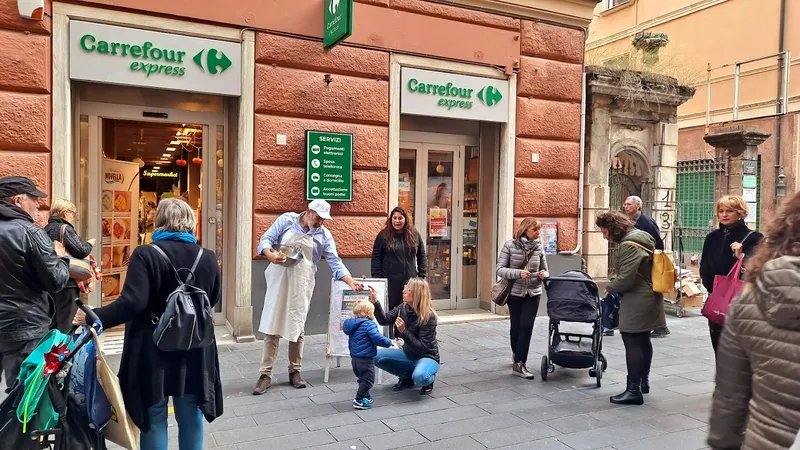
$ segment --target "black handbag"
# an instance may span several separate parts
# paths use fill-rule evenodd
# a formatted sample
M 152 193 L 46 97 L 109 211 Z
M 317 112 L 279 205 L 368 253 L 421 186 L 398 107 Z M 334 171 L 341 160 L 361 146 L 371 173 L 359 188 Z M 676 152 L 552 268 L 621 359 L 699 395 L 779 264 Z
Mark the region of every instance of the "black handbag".
M 204 290 L 190 284 L 195 278 L 195 272 L 203 253 L 202 247 L 199 251 L 191 269 L 182 268 L 177 270 L 163 250 L 156 245 L 151 246 L 165 259 L 173 270 L 179 285 L 167 298 L 165 312 L 158 318 L 151 312 L 152 320 L 155 327 L 152 337 L 154 343 L 159 350 L 166 352 L 185 351 L 208 346 L 214 342 L 214 327 L 212 310 L 208 296 Z M 181 279 L 179 270 L 185 270 L 189 272 L 185 280 Z
M 618 328 L 619 324 L 619 319 L 620 299 L 618 294 L 610 294 L 601 300 L 601 323 L 604 328 L 612 330 Z
M 494 283 L 491 289 L 491 301 L 500 306 L 505 306 L 512 291 L 514 285 L 517 280 L 516 279 L 510 280 L 502 277 Z M 527 268 L 529 262 L 534 252 L 530 251 L 528 254 L 522 267 L 523 270 Z

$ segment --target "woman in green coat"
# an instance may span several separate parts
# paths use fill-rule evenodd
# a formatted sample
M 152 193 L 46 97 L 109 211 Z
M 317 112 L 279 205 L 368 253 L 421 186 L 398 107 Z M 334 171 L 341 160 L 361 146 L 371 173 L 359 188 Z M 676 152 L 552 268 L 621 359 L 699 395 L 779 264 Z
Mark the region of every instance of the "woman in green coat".
M 666 325 L 662 295 L 652 290 L 652 256 L 655 249 L 653 238 L 646 232 L 636 229 L 633 221 L 622 213 L 613 211 L 600 214 L 596 220 L 596 225 L 608 241 L 619 244 L 616 256 L 616 273 L 606 288 L 607 294 L 618 294 L 620 298 L 619 326 L 626 352 L 627 375 L 627 388 L 624 393 L 610 398 L 611 403 L 643 405 L 643 394 L 649 392 L 649 375 L 653 353 L 650 335 L 652 330 L 662 328 Z

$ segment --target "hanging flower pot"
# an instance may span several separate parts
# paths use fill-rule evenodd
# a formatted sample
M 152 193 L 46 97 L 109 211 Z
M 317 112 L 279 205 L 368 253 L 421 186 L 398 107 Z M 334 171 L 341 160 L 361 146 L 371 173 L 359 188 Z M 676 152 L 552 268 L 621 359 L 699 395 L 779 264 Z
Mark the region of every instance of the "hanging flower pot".
M 194 164 L 201 165 L 202 163 L 202 158 L 198 157 L 194 157 L 192 160 L 192 161 Z
M 183 159 L 179 159 L 174 162 L 178 165 L 178 166 L 183 167 L 187 165 L 187 161 Z

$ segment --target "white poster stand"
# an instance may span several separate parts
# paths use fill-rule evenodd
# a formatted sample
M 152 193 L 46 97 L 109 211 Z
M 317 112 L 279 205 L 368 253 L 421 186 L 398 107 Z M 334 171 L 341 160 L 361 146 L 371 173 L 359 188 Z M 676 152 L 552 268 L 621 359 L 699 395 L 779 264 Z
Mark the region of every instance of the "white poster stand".
M 332 279 L 331 290 L 329 320 L 327 336 L 326 359 L 324 377 L 324 383 L 328 383 L 331 363 L 332 359 L 336 358 L 336 368 L 341 367 L 341 357 L 350 357 L 348 342 L 348 336 L 341 331 L 342 313 L 342 307 L 345 291 L 349 291 L 350 287 L 345 282 Z M 368 287 L 373 287 L 376 291 L 377 299 L 385 313 L 387 306 L 387 279 L 366 278 L 356 280 L 364 285 L 364 289 L 368 292 Z M 382 371 L 378 370 L 377 375 L 377 385 L 382 383 Z M 383 334 L 387 334 L 387 327 L 382 327 L 378 325 Z

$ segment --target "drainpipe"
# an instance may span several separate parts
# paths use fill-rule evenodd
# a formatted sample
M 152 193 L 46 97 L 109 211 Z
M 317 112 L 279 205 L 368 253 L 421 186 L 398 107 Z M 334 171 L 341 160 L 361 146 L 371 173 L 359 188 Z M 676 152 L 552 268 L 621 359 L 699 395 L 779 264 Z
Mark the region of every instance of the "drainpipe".
M 789 62 L 785 61 L 785 55 L 782 54 L 779 59 L 778 74 L 777 97 L 783 100 L 777 105 L 776 126 L 776 143 L 775 180 L 774 201 L 776 205 L 785 194 L 785 189 L 781 150 L 782 142 L 782 133 L 783 105 L 789 101 L 784 95 L 786 90 L 784 84 L 786 81 L 783 72 Z M 778 52 L 783 53 L 785 49 L 786 2 L 786 0 L 781 0 L 780 9 L 779 37 Z
M 583 223 L 583 210 L 585 166 L 586 126 L 587 82 L 587 74 L 585 70 L 585 55 L 584 57 L 582 75 L 582 94 L 581 105 L 580 150 L 579 182 L 578 207 L 577 244 L 576 248 L 571 251 L 564 251 L 558 253 L 561 255 L 573 255 L 578 254 L 581 250 L 582 245 Z M 588 40 L 588 32 L 584 29 L 585 37 Z

